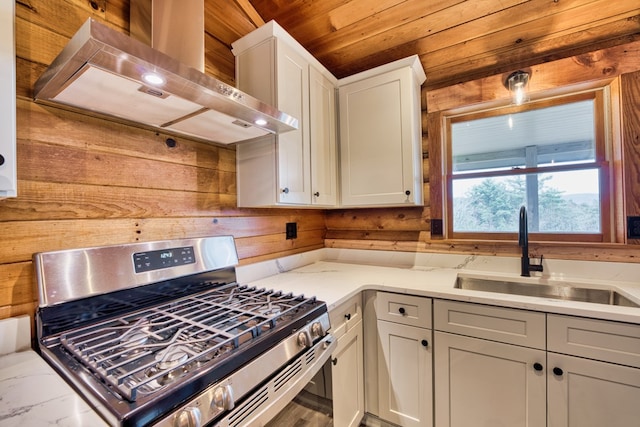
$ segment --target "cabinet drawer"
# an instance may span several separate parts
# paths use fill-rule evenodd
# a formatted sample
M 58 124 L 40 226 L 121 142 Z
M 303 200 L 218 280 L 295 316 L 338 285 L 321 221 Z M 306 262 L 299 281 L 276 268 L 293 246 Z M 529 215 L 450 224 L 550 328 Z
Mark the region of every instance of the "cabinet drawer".
M 413 326 L 425 328 L 431 328 L 432 322 L 432 299 L 428 298 L 406 295 L 382 292 L 378 292 L 376 300 L 376 313 L 377 319 Z
M 555 352 L 595 359 L 640 368 L 640 325 L 610 321 L 549 314 L 548 319 L 548 350 Z
M 331 310 L 329 314 L 331 326 L 331 334 L 337 339 L 339 338 L 347 332 L 359 322 L 362 320 L 362 303 L 361 294 L 359 293 L 336 308 Z
M 541 349 L 545 349 L 545 314 L 514 309 L 481 305 L 470 303 L 436 300 L 434 304 L 434 319 L 435 329 L 442 331 L 512 344 Z

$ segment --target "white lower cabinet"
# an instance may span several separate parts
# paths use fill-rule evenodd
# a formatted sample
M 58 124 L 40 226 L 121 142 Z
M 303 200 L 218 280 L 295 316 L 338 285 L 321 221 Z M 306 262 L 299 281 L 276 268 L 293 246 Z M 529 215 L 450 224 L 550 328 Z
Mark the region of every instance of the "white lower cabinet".
M 358 294 L 330 312 L 330 318 L 332 333 L 337 342 L 337 346 L 332 355 L 332 376 L 333 426 L 338 427 L 358 427 L 364 416 L 364 369 L 362 308 L 361 295 Z
M 548 353 L 548 427 L 628 427 L 640 425 L 640 369 L 565 355 Z
M 384 420 L 402 426 L 433 426 L 432 362 L 431 299 L 411 296 L 385 293 L 378 293 L 376 308 L 378 315 L 377 325 L 379 348 L 377 357 L 378 365 L 378 416 Z M 382 320 L 391 318 L 395 321 Z
M 337 347 L 332 356 L 333 424 L 337 427 L 358 427 L 364 415 L 363 343 L 362 322 L 358 323 L 339 339 Z
M 431 389 L 432 375 L 431 330 L 383 321 L 378 321 L 378 331 L 380 339 L 380 350 L 378 370 L 379 394 L 379 417 L 385 420 L 403 426 L 432 426 L 432 393 Z
M 367 425 L 380 425 L 455 427 L 640 427 L 640 325 L 471 303 L 436 299 L 387 292 L 365 291 L 330 312 L 332 331 L 339 343 L 333 354 L 332 379 L 334 422 L 335 427 L 358 427 L 367 411 Z
M 523 427 L 546 427 L 546 381 L 545 374 L 546 354 L 544 348 L 545 314 L 511 309 L 448 301 L 436 300 L 434 304 L 435 353 L 434 358 L 435 420 L 438 427 L 496 426 Z
M 434 362 L 435 422 L 438 427 L 494 426 L 603 427 L 627 427 L 640 425 L 640 325 L 457 302 L 436 300 L 434 304 Z
M 547 376 L 548 398 L 548 427 L 627 427 L 640 425 L 640 325 L 548 314 L 548 365 Z
M 543 369 L 545 362 L 545 351 L 436 331 L 434 361 L 436 369 L 434 377 L 435 385 L 435 413 L 436 427 L 496 426 L 523 427 L 544 427 L 546 423 L 546 379 Z

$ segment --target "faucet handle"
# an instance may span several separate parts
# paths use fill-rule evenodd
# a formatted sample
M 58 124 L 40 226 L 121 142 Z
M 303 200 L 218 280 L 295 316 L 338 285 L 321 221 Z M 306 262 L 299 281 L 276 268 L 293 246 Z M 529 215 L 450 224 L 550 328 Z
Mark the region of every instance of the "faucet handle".
M 537 264 L 529 264 L 529 270 L 532 271 L 542 272 L 543 270 L 543 255 L 540 255 L 540 262 Z

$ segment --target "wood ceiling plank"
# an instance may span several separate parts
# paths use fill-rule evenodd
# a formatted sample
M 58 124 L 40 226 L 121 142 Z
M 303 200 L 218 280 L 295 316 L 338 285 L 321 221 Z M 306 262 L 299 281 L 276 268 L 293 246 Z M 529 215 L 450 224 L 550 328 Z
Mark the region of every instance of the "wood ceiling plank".
M 353 74 L 353 70 L 340 69 L 341 64 L 358 64 L 357 58 L 366 58 L 386 56 L 390 54 L 397 58 L 417 53 L 422 54 L 466 42 L 482 35 L 489 35 L 500 29 L 509 29 L 549 12 L 549 8 L 537 2 L 535 11 L 530 10 L 532 2 L 520 0 L 515 0 L 507 4 L 502 4 L 503 9 L 498 12 L 492 4 L 486 4 L 482 7 L 469 8 L 467 3 L 459 3 L 403 25 L 391 31 L 376 34 L 356 44 L 343 44 L 340 48 L 324 56 L 315 51 L 320 61 L 326 64 L 331 69 L 338 68 L 337 75 Z M 577 0 L 569 0 L 566 7 L 572 8 L 585 2 Z M 399 46 L 405 50 L 402 55 L 391 51 Z M 407 47 L 415 41 L 414 50 L 407 53 Z M 382 56 L 379 52 L 386 52 Z M 450 59 L 445 59 L 445 63 Z
M 456 45 L 435 51 L 431 58 L 438 64 L 443 64 L 448 62 L 463 61 L 471 55 L 481 52 L 494 52 L 504 47 L 532 45 L 532 52 L 538 51 L 535 45 L 539 42 L 586 30 L 592 26 L 604 24 L 640 14 L 640 7 L 632 8 L 620 2 L 612 2 L 608 0 L 598 0 L 550 15 L 542 16 L 537 19 L 522 23 L 516 27 L 510 26 Z M 599 19 L 595 22 L 588 19 L 598 13 Z
M 319 59 L 329 57 L 334 53 L 342 52 L 345 48 L 350 47 L 355 51 L 372 52 L 377 49 L 390 47 L 389 43 L 393 43 L 396 37 L 400 36 L 404 29 L 418 32 L 412 34 L 411 38 L 428 35 L 430 32 L 424 18 L 440 11 L 445 10 L 465 2 L 462 0 L 439 0 L 426 5 L 424 0 L 409 0 L 401 4 L 390 8 L 382 12 L 318 39 L 306 46 Z M 377 45 L 378 41 L 384 44 L 381 46 Z M 509 0 L 518 2 L 527 0 Z M 401 44 L 401 41 L 394 44 Z
M 274 0 L 250 0 L 252 4 L 265 21 L 275 20 L 284 28 L 297 38 L 301 36 L 300 31 L 304 32 L 303 28 L 299 27 L 319 16 L 328 14 L 332 10 L 345 3 L 344 0 Z M 303 38 L 297 41 L 302 43 Z
M 458 66 L 473 68 L 484 67 L 511 62 L 504 59 L 507 54 L 512 60 L 521 60 L 547 54 L 554 51 L 565 49 L 569 46 L 587 45 L 598 39 L 603 40 L 619 37 L 620 33 L 609 34 L 597 32 L 596 28 L 600 27 L 604 28 L 607 24 L 618 22 L 615 26 L 625 32 L 636 28 L 636 32 L 640 31 L 637 19 L 633 18 L 640 14 L 640 8 L 629 10 L 628 5 L 612 4 L 607 0 L 600 0 L 589 4 L 531 21 L 514 28 L 509 28 L 453 46 L 424 54 L 423 58 L 430 72 L 434 73 L 442 68 L 447 69 Z M 606 8 L 608 15 L 604 16 L 601 12 L 597 24 L 589 22 L 587 17 L 602 11 L 607 4 L 611 5 Z M 627 21 L 627 25 L 619 26 Z M 426 39 L 419 43 L 427 43 Z
M 368 55 L 365 61 L 349 61 L 350 56 L 340 56 L 341 64 L 351 64 L 352 68 L 336 65 L 336 75 L 341 76 L 352 74 L 366 67 L 378 65 L 390 58 L 399 58 L 419 52 L 424 67 L 427 74 L 427 85 L 431 86 L 436 81 L 452 76 L 456 77 L 466 73 L 472 68 L 474 60 L 483 55 L 483 69 L 490 65 L 487 58 L 491 58 L 492 64 L 508 64 L 514 60 L 510 56 L 516 51 L 524 59 L 531 53 L 527 45 L 544 43 L 544 38 L 555 37 L 549 33 L 551 27 L 555 32 L 563 28 L 563 36 L 575 35 L 584 39 L 584 44 L 608 35 L 600 33 L 597 35 L 585 30 L 592 24 L 589 18 L 607 2 L 594 0 L 590 5 L 581 0 L 566 0 L 562 8 L 531 2 L 520 5 L 515 8 L 491 15 L 391 48 Z M 629 3 L 618 3 L 615 8 L 609 8 L 613 13 L 630 9 L 635 10 Z M 564 49 L 573 41 L 557 38 L 555 49 Z M 633 21 L 621 31 L 633 32 Z M 329 67 L 335 66 L 332 60 L 323 58 L 324 63 Z M 600 14 L 601 20 L 615 20 L 621 16 L 609 18 Z M 525 16 L 520 21 L 514 20 L 514 13 L 518 16 Z M 443 71 L 436 77 L 436 70 Z M 548 49 L 553 49 L 553 45 L 547 45 Z M 571 18 L 577 14 L 578 20 Z M 362 67 L 356 70 L 353 65 Z M 483 32 L 483 36 L 474 36 Z M 617 33 L 608 38 L 617 37 Z
M 251 4 L 249 0 L 234 0 L 235 2 L 246 15 L 255 26 L 256 28 L 261 26 L 265 24 L 265 21 Z
M 443 29 L 424 38 L 417 38 L 417 48 L 421 54 L 436 51 L 468 42 L 480 37 L 492 36 L 497 32 L 506 30 L 512 33 L 518 31 L 519 27 L 528 23 L 548 19 L 558 19 L 553 16 L 587 4 L 587 0 L 566 0 L 558 3 L 532 1 L 521 4 L 512 9 L 504 10 L 472 20 L 458 26 Z M 511 38 L 516 41 L 516 36 Z M 593 2 L 598 0 L 588 0 Z
M 407 0 L 381 0 L 376 2 L 372 2 L 367 0 L 353 0 L 346 2 L 337 2 L 332 9 L 328 9 L 322 14 L 318 9 L 310 18 L 303 21 L 297 20 L 287 27 L 288 32 L 299 35 L 298 41 L 305 46 L 316 39 L 327 37 L 333 33 L 357 22 L 368 18 L 369 16 L 380 13 Z
M 348 26 L 374 15 L 382 13 L 388 9 L 406 2 L 406 0 L 380 0 L 373 2 L 366 0 L 348 2 L 331 11 L 328 15 L 332 30 L 337 31 Z

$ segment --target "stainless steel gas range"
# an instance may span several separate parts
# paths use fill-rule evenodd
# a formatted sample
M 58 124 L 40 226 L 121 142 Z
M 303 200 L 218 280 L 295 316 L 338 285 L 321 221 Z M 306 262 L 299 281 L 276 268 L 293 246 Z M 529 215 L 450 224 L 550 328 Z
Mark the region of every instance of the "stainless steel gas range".
M 234 240 L 229 236 L 161 241 L 39 253 L 34 255 L 40 298 L 37 319 L 39 350 L 44 358 L 93 405 L 109 424 L 121 426 L 202 426 L 206 425 L 235 426 L 262 425 L 281 410 L 309 381 L 328 359 L 336 344 L 328 332 L 330 327 L 326 304 L 313 298 L 240 285 L 236 281 L 235 267 L 238 261 Z

